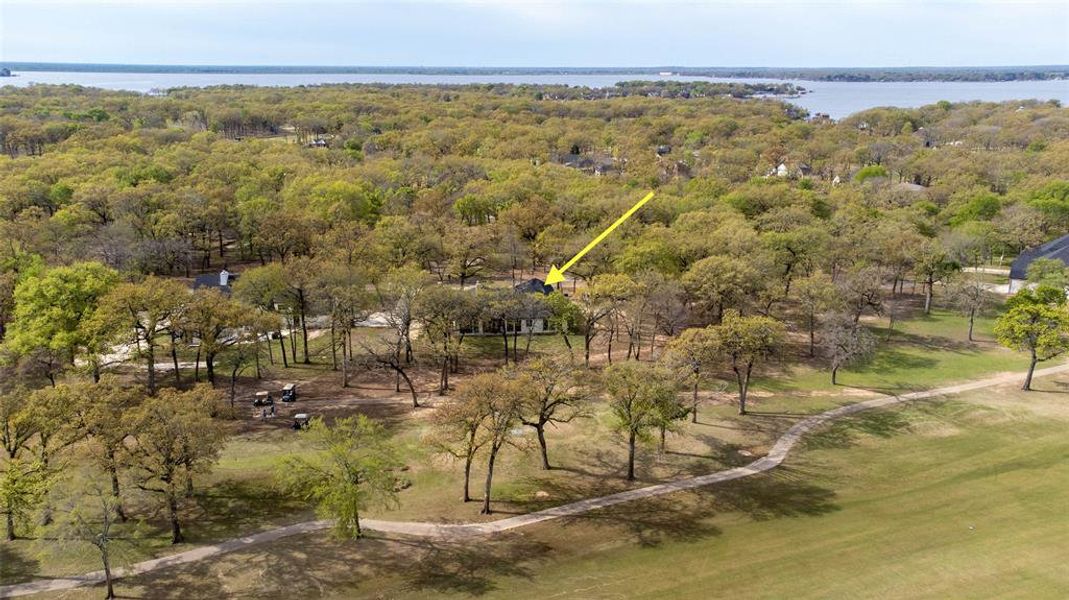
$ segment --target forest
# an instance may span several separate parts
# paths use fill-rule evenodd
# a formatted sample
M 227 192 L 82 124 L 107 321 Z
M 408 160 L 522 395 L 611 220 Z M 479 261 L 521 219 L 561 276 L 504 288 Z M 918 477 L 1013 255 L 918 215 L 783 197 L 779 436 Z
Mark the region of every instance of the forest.
M 630 82 L 607 91 L 559 86 L 326 85 L 291 88 L 222 87 L 174 89 L 150 95 L 67 86 L 0 87 L 0 505 L 9 539 L 60 535 L 96 546 L 109 570 L 109 552 L 98 531 L 141 518 L 177 545 L 210 509 L 199 490 L 220 484 L 213 469 L 235 449 L 263 441 L 249 433 L 267 422 L 267 409 L 249 407 L 253 392 L 293 380 L 331 404 L 317 405 L 303 446 L 267 475 L 286 502 L 316 505 L 344 538 L 362 536 L 361 514 L 402 505 L 437 515 L 443 495 L 460 481 L 426 474 L 446 456 L 463 468 L 463 500 L 480 499 L 483 514 L 496 510 L 495 466 L 513 450 L 515 428 L 529 429 L 539 471 L 556 469 L 554 431 L 573 431 L 579 422 L 609 423 L 623 450 L 614 456 L 622 481 L 667 478 L 642 456 L 679 442 L 684 427 L 717 402 L 742 417 L 798 364 L 832 381 L 874 357 L 899 321 L 948 309 L 973 325 L 1004 309 L 993 335 L 1036 365 L 1069 349 L 1064 266 L 1041 261 L 1028 275 L 1039 287 L 1005 302 L 992 294 L 981 269 L 1003 267 L 1024 250 L 1069 233 L 1069 111 L 1053 102 L 939 103 L 915 109 L 875 108 L 836 121 L 760 94 L 798 91 L 700 83 Z M 519 293 L 514 288 L 564 263 L 650 190 L 655 198 L 567 272 L 570 279 L 553 290 Z M 368 393 L 425 417 L 367 414 Z M 92 518 L 64 519 L 63 506 L 96 492 Z M 279 426 L 263 452 L 294 445 Z M 194 280 L 218 280 L 224 270 L 233 280 L 191 290 Z M 486 476 L 481 495 L 468 489 L 474 473 Z M 288 516 L 264 512 L 263 522 L 287 522 Z

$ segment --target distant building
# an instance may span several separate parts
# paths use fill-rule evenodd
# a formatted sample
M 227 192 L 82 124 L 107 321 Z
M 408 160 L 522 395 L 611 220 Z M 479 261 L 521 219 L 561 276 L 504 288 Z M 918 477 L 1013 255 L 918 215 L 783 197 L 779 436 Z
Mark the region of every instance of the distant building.
M 1025 286 L 1028 267 L 1037 259 L 1043 258 L 1061 261 L 1064 265 L 1069 266 L 1069 234 L 1053 240 L 1035 248 L 1025 250 L 1011 263 L 1009 293 L 1017 292 Z
M 532 307 L 530 314 L 519 315 L 514 319 L 493 319 L 483 320 L 468 327 L 463 328 L 462 332 L 468 335 L 499 335 L 503 333 L 510 334 L 539 334 L 556 332 L 549 324 L 549 313 L 542 307 L 538 308 Z M 540 279 L 533 278 L 513 286 L 513 292 L 517 294 L 536 294 L 547 295 L 553 292 L 554 288 Z
M 558 156 L 557 161 L 564 166 L 596 175 L 604 175 L 614 170 L 616 161 L 613 157 L 606 155 L 587 154 L 574 152 Z
M 205 288 L 210 288 L 218 290 L 225 295 L 230 296 L 233 283 L 238 279 L 238 274 L 232 273 L 224 269 L 217 274 L 208 274 L 198 275 L 195 279 L 192 286 L 194 290 Z

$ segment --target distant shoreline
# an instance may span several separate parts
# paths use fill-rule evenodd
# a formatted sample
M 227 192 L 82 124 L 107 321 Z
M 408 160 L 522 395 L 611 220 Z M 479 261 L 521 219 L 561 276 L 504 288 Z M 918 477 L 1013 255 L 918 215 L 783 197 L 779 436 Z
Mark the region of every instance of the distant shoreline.
M 165 65 L 137 64 L 23 62 L 0 62 L 0 68 L 10 68 L 13 76 L 22 71 L 54 72 L 234 74 L 395 74 L 428 75 L 632 75 L 662 77 L 668 74 L 677 76 L 818 81 L 874 82 L 941 81 L 984 82 L 1069 80 L 1069 65 L 1040 65 L 985 67 L 790 68 L 786 67 L 685 67 L 667 66 L 645 67 L 429 67 L 407 66 L 339 66 Z

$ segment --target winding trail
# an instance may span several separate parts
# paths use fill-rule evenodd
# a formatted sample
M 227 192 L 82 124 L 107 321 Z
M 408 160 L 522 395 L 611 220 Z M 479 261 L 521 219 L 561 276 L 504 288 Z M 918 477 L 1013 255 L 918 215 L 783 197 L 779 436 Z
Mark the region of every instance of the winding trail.
M 1022 375 L 1014 373 L 955 385 L 892 396 L 885 396 L 842 406 L 802 419 L 780 436 L 767 455 L 744 466 L 575 502 L 526 514 L 484 523 L 451 524 L 422 522 L 406 522 L 366 519 L 360 521 L 363 528 L 379 532 L 446 539 L 455 539 L 488 535 L 587 512 L 627 502 L 710 485 L 745 477 L 769 470 L 781 464 L 805 434 L 840 418 L 864 411 L 912 401 L 956 394 L 1020 381 Z M 217 555 L 292 536 L 327 529 L 331 521 L 320 520 L 300 523 L 208 545 L 161 558 L 144 561 L 112 571 L 115 579 L 197 561 Z M 35 581 L 0 587 L 0 598 L 9 598 L 51 591 L 58 591 L 104 582 L 103 571 L 95 571 L 84 575 Z M 1035 371 L 1035 377 L 1047 376 L 1069 371 L 1069 363 Z

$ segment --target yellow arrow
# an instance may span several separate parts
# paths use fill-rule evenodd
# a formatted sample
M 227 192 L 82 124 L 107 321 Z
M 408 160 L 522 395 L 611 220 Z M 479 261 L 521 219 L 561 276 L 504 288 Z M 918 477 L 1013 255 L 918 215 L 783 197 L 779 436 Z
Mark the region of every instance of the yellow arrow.
M 546 285 L 553 285 L 565 280 L 563 273 L 571 267 L 585 255 L 602 241 L 613 231 L 629 218 L 655 195 L 652 191 L 627 211 L 572 258 L 559 268 L 555 265 L 551 266 L 550 271 L 545 281 Z

